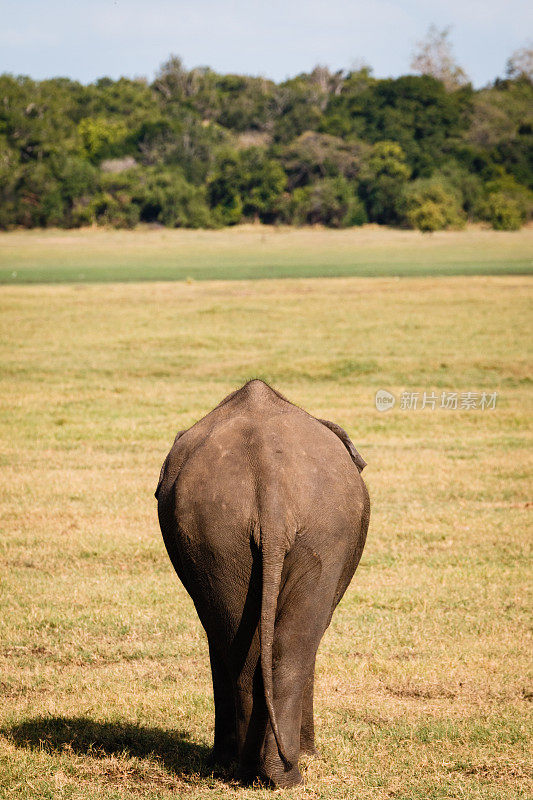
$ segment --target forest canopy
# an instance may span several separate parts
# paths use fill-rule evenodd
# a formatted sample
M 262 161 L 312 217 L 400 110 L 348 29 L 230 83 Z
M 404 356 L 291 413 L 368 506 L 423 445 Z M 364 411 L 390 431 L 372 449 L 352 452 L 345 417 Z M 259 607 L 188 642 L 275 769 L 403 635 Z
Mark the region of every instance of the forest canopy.
M 462 74 L 430 72 L 378 80 L 368 67 L 335 73 L 321 66 L 280 83 L 258 77 L 219 74 L 208 68 L 187 69 L 175 55 L 163 64 L 153 81 L 103 78 L 87 86 L 65 78 L 36 81 L 26 76 L 0 75 L 0 228 L 99 225 L 131 228 L 140 222 L 195 228 L 228 226 L 249 220 L 288 224 L 322 224 L 333 227 L 359 225 L 368 221 L 429 231 L 462 226 L 469 220 L 485 221 L 498 229 L 517 229 L 532 215 L 533 201 L 533 82 L 523 52 L 510 59 L 506 76 L 475 91 Z

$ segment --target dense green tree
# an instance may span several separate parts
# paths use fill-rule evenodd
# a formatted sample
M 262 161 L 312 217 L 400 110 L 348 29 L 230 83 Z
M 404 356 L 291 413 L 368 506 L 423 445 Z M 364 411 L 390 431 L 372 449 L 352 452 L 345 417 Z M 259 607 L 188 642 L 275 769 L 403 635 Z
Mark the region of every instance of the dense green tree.
M 86 86 L 63 77 L 39 82 L 25 76 L 0 75 L 0 227 L 97 224 L 133 226 L 137 221 L 191 227 L 234 224 L 245 219 L 342 226 L 369 220 L 385 224 L 407 224 L 429 229 L 460 224 L 465 218 L 485 220 L 497 227 L 513 228 L 532 217 L 533 161 L 533 84 L 531 78 L 531 51 L 525 48 L 511 56 L 506 75 L 478 92 L 465 82 L 451 57 L 447 33 L 437 32 L 417 63 L 421 74 L 382 80 L 374 77 L 369 67 L 335 72 L 321 66 L 278 84 L 260 77 L 219 74 L 207 67 L 186 68 L 178 57 L 169 58 L 153 81 L 103 78 Z
M 404 189 L 412 171 L 406 162 L 405 155 L 400 145 L 391 141 L 381 141 L 373 145 L 369 152 L 368 157 L 362 171 L 360 192 L 367 208 L 370 221 L 378 222 L 384 224 L 397 224 L 401 222 L 403 217 L 402 200 Z
M 216 88 L 220 98 L 220 110 L 217 116 L 217 122 L 221 125 L 237 132 L 243 132 L 250 129 L 264 130 L 267 126 L 268 118 L 268 110 L 271 103 L 275 84 L 262 78 L 255 78 L 244 76 L 228 75 L 219 77 L 216 84 Z
M 516 79 L 497 81 L 493 87 L 484 89 L 475 94 L 470 127 L 465 134 L 465 140 L 472 145 L 489 164 L 493 173 L 496 165 L 513 174 L 518 181 L 533 189 L 533 82 L 523 74 Z M 489 171 L 485 169 L 483 178 L 488 179 Z
M 91 117 L 118 118 L 126 121 L 130 129 L 134 128 L 140 121 L 151 118 L 158 112 L 158 101 L 155 93 L 146 80 L 142 79 L 133 80 L 124 78 L 114 81 L 109 78 L 101 78 L 95 83 L 83 88 L 83 94 L 80 96 L 76 122 L 85 117 Z
M 208 228 L 213 226 L 213 220 L 207 200 L 207 194 L 205 188 L 189 184 L 180 170 L 167 171 L 161 172 L 155 169 L 144 175 L 137 183 L 133 191 L 132 199 L 139 208 L 140 221 L 157 222 L 170 227 Z
M 433 168 L 445 159 L 468 126 L 472 99 L 472 89 L 468 86 L 453 92 L 448 92 L 442 83 L 433 77 L 425 76 L 407 76 L 395 79 L 363 81 L 347 79 L 340 94 L 332 98 L 326 110 L 321 129 L 332 134 L 358 138 L 373 143 L 384 140 L 397 142 L 402 148 L 413 171 L 414 176 L 430 174 Z
M 271 102 L 271 127 L 275 141 L 283 143 L 287 143 L 308 130 L 317 130 L 322 122 L 324 102 L 328 96 L 315 81 L 306 74 L 302 74 L 279 85 Z
M 81 142 L 82 153 L 93 163 L 99 163 L 103 160 L 124 155 L 131 147 L 129 140 L 129 130 L 125 120 L 109 120 L 105 118 L 96 118 L 88 117 L 81 120 L 78 126 L 78 132 Z
M 215 217 L 223 224 L 234 224 L 240 221 L 243 215 L 247 217 L 258 218 L 264 221 L 273 221 L 276 216 L 276 209 L 287 182 L 287 178 L 280 164 L 268 157 L 264 151 L 258 148 L 250 148 L 243 151 L 228 150 L 222 151 L 218 159 L 214 173 L 208 185 L 210 198 Z
M 18 199 L 13 220 L 13 224 L 29 227 L 52 225 L 58 226 L 62 223 L 66 209 L 59 182 L 55 178 L 48 164 L 41 162 L 33 164 L 25 164 L 20 171 L 16 187 Z
M 363 154 L 369 149 L 362 142 L 354 141 L 345 142 L 342 138 L 317 132 L 307 131 L 289 144 L 276 151 L 288 176 L 290 189 L 306 185 L 316 180 L 328 177 L 343 176 L 351 180 L 356 180 L 361 171 L 363 160 Z
M 189 182 L 196 184 L 204 184 L 214 164 L 217 150 L 232 143 L 232 138 L 227 130 L 215 123 L 202 122 L 190 112 L 185 112 L 181 117 L 168 119 L 163 116 L 144 122 L 135 134 L 135 157 L 144 165 L 166 165 L 179 166 Z
M 235 225 L 242 219 L 243 207 L 241 192 L 240 158 L 237 151 L 225 150 L 219 155 L 214 173 L 208 184 L 208 194 L 214 218 L 220 225 Z
M 240 161 L 240 190 L 243 201 L 243 212 L 245 216 L 257 218 L 264 222 L 270 222 L 275 219 L 277 206 L 287 183 L 287 177 L 281 165 L 276 161 L 268 157 L 264 151 L 259 148 L 250 148 L 241 152 Z
M 76 145 L 76 131 L 70 115 L 74 106 L 78 89 L 77 85 L 62 81 L 49 81 L 35 82 L 24 76 L 15 77 L 3 74 L 0 78 L 0 133 L 5 139 L 6 144 L 16 151 L 21 162 L 32 161 L 42 161 L 58 150 L 73 150 Z
M 483 193 L 483 183 L 479 175 L 469 171 L 455 160 L 450 160 L 441 166 L 438 172 L 434 173 L 432 177 L 437 177 L 443 180 L 447 187 L 451 190 L 458 201 L 462 209 L 470 219 L 474 219 L 478 218 L 478 210 L 479 200 Z

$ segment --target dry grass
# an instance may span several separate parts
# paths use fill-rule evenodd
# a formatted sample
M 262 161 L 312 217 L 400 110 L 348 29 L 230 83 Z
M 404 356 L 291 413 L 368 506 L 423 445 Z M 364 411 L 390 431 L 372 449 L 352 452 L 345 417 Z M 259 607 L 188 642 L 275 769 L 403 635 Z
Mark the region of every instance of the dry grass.
M 8 798 L 255 798 L 271 796 L 265 788 L 240 788 L 229 775 L 213 775 L 207 761 L 213 726 L 207 648 L 190 601 L 172 573 L 158 532 L 153 495 L 159 467 L 177 429 L 187 426 L 248 377 L 263 376 L 299 404 L 346 427 L 369 464 L 365 472 L 374 508 L 369 538 L 362 564 L 322 643 L 317 670 L 318 758 L 304 761 L 306 788 L 284 792 L 287 797 L 421 800 L 427 798 L 527 798 L 533 793 L 529 756 L 532 688 L 527 524 L 531 515 L 529 418 L 531 393 L 528 344 L 532 281 L 526 277 L 298 280 L 3 288 L 1 297 L 0 474 L 1 515 L 0 714 L 0 796 Z M 379 388 L 499 392 L 495 411 L 375 411 L 374 392 Z

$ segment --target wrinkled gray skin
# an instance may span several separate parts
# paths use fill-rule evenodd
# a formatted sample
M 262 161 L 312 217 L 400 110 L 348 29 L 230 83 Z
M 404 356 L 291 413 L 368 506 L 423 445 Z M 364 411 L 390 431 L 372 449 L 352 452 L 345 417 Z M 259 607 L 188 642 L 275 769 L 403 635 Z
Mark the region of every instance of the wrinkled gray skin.
M 313 689 L 316 651 L 334 610 L 346 590 L 362 554 L 369 520 L 369 497 L 360 473 L 365 464 L 342 428 L 330 422 L 314 418 L 262 382 L 254 379 L 232 394 L 187 431 L 180 432 L 162 468 L 157 490 L 159 521 L 168 553 L 177 573 L 192 598 L 208 638 L 215 702 L 214 758 L 220 762 L 238 761 L 241 777 L 247 781 L 258 775 L 283 788 L 301 783 L 298 755 L 314 752 Z

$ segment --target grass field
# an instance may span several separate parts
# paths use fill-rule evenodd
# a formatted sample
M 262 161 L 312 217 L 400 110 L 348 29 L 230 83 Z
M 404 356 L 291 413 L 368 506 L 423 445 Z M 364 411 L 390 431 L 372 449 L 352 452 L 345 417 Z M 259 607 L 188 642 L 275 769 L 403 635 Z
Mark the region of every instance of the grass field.
M 529 274 L 533 272 L 533 226 L 517 232 L 499 232 L 472 226 L 465 231 L 429 234 L 369 226 L 338 231 L 319 229 L 274 228 L 265 226 L 242 226 L 237 228 L 214 231 L 151 229 L 146 228 L 135 231 L 92 230 L 58 231 L 21 231 L 0 235 L 0 284 L 131 281 L 278 278 L 282 277 L 403 276 L 499 274 Z
M 368 464 L 365 474 L 374 510 L 362 563 L 326 634 L 318 657 L 316 710 L 318 758 L 304 760 L 305 787 L 283 792 L 287 798 L 341 798 L 409 800 L 531 798 L 533 789 L 530 755 L 532 685 L 527 522 L 531 513 L 530 452 L 531 377 L 529 367 L 532 282 L 529 277 L 364 278 L 3 287 L 0 293 L 0 502 L 0 798 L 102 800 L 133 798 L 267 798 L 269 789 L 240 787 L 229 775 L 212 774 L 207 758 L 212 739 L 213 709 L 206 642 L 189 599 L 171 569 L 159 534 L 153 493 L 161 463 L 178 429 L 188 426 L 249 377 L 262 376 L 307 410 L 345 426 Z M 374 393 L 379 389 L 418 391 L 499 392 L 495 409 L 455 410 L 375 410 Z M 56 279 L 73 274 L 75 235 L 60 267 L 54 268 L 50 254 L 57 245 L 38 233 L 8 235 L 9 242 L 23 242 L 16 266 L 31 278 L 53 269 Z M 123 270 L 136 245 L 123 234 L 101 234 L 124 242 Z M 96 248 L 79 256 L 84 269 L 97 269 Z M 30 256 L 43 246 L 43 266 L 34 267 Z

